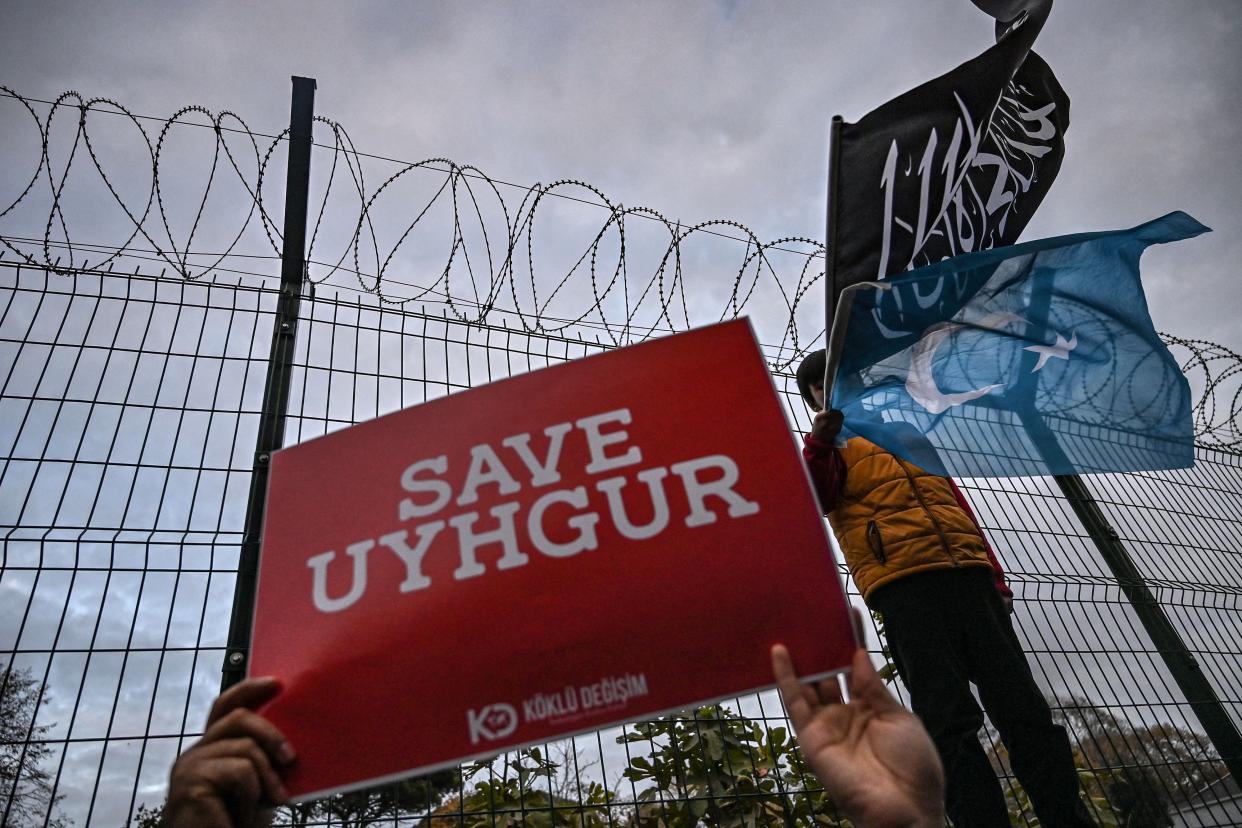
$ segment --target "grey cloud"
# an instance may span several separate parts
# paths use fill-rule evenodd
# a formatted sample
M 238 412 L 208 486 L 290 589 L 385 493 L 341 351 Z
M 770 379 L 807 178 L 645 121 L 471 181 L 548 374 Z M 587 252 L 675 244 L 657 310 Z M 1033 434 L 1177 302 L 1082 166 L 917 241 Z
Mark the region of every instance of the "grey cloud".
M 254 129 L 277 133 L 287 121 L 289 74 L 318 77 L 317 110 L 344 123 L 361 150 L 414 161 L 443 154 L 518 184 L 581 177 L 621 203 L 648 205 L 686 223 L 727 216 L 753 227 L 764 240 L 792 234 L 822 239 L 826 126 L 836 111 L 851 118 L 976 54 L 991 42 L 992 23 L 963 0 L 874 3 L 477 4 L 187 3 L 72 4 L 7 2 L 0 25 L 0 82 L 33 97 L 50 98 L 67 89 L 114 98 L 139 113 L 165 117 L 190 102 L 239 112 Z M 1147 286 L 1157 326 L 1172 333 L 1213 339 L 1239 350 L 1237 261 L 1242 260 L 1242 166 L 1234 156 L 1242 141 L 1236 89 L 1240 74 L 1237 16 L 1223 3 L 1153 0 L 1061 1 L 1037 45 L 1073 99 L 1069 149 L 1062 175 L 1027 232 L 1027 238 L 1134 224 L 1173 209 L 1185 209 L 1218 231 L 1191 242 L 1151 251 L 1144 260 Z M 123 646 L 132 628 L 145 644 L 158 645 L 171 585 L 153 577 L 149 618 L 126 576 L 117 579 L 106 605 L 97 577 L 81 577 L 81 601 L 69 604 L 67 639 L 82 644 L 95 624 L 110 646 Z M 100 734 L 120 678 L 118 659 L 103 654 L 88 681 L 81 658 L 52 669 L 57 695 L 48 715 L 66 728 L 78 688 L 84 681 L 80 730 Z M 177 693 L 192 689 L 190 728 L 196 727 L 218 677 L 218 665 L 172 658 L 176 686 L 156 708 L 158 727 L 179 725 Z M 708 282 L 718 272 L 731 283 L 741 252 L 705 244 L 691 263 L 701 288 L 696 310 L 719 311 L 729 290 Z M 67 586 L 59 576 L 47 579 L 32 608 L 25 647 L 51 642 Z M 0 642 L 12 646 L 30 590 L 28 573 L 8 570 L 0 589 Z M 76 804 L 89 800 L 98 746 L 73 746 L 63 776 Z M 206 646 L 218 646 L 228 615 L 227 577 L 214 576 L 208 599 L 186 592 L 186 605 L 209 604 Z M 156 796 L 176 744 L 151 748 L 143 763 L 142 794 Z M 1072 640 L 1075 619 L 1037 615 L 1021 620 L 1034 645 L 1041 630 L 1056 642 Z M 124 226 L 79 208 L 83 239 L 108 241 Z M 593 234 L 598 227 L 575 211 L 545 229 L 549 239 Z M 126 686 L 122 704 L 141 721 L 152 692 L 153 671 L 143 662 L 147 684 Z M 128 789 L 137 755 L 119 747 L 125 761 L 106 765 L 104 777 Z M 7 139 L 21 124 L 0 124 L 5 164 L 20 168 L 28 148 Z M 420 252 L 401 265 L 416 282 L 432 267 Z M 228 238 L 224 215 L 215 214 L 204 244 Z M 178 642 L 194 645 L 195 626 L 188 619 L 174 630 Z M 247 252 L 270 252 L 260 232 L 245 238 Z M 1011 554 L 1020 568 L 1041 571 L 1016 545 Z M 239 515 L 245 491 L 230 491 L 229 514 Z M 186 210 L 176 207 L 173 224 L 184 239 Z M 223 466 L 247 454 L 220 446 Z M 118 185 L 140 195 L 146 182 L 126 179 Z M 119 824 L 124 812 L 109 804 L 109 824 Z M 610 769 L 620 751 L 605 737 Z M 170 194 L 191 191 L 173 175 Z M 175 498 L 165 508 L 179 514 L 189 507 Z

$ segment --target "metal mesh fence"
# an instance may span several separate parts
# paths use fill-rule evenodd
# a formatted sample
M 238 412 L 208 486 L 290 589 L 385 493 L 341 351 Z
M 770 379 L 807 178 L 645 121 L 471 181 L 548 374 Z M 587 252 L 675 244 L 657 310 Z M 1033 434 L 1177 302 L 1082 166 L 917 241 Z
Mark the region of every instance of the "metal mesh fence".
M 42 267 L 0 262 L 0 621 L 4 700 L 3 745 L 4 824 L 120 825 L 160 803 L 170 763 L 199 731 L 218 686 L 236 574 L 276 293 L 270 281 L 194 282 L 116 273 L 55 274 Z M 1230 824 L 1202 791 L 1224 772 L 1128 601 L 1062 497 L 1048 479 L 962 481 L 1007 570 L 1017 598 L 1016 627 L 1040 684 L 1072 731 L 1085 790 L 1099 819 L 1158 825 L 1170 814 L 1188 824 Z M 298 824 L 507 825 L 833 824 L 836 816 L 793 750 L 779 700 L 768 692 L 653 723 L 631 725 L 504 757 L 418 784 L 397 785 L 282 812 L 277 819 Z M 304 302 L 285 443 L 294 443 L 439 396 L 605 349 L 610 343 L 477 323 L 323 289 Z M 1094 476 L 1088 482 L 1164 608 L 1236 721 L 1240 721 L 1239 595 L 1242 591 L 1242 459 L 1220 450 L 1200 449 L 1195 468 L 1179 472 Z M 1003 748 L 993 739 L 996 765 L 1009 787 L 1015 820 L 1033 819 L 1009 774 Z M 773 374 L 795 424 L 809 420 L 789 374 Z M 875 631 L 869 637 L 877 663 L 886 659 Z
M 54 814 L 73 824 L 122 824 L 139 800 L 160 788 L 186 731 L 199 727 L 204 710 L 217 691 L 245 502 L 266 360 L 266 329 L 260 326 L 272 303 L 261 290 L 105 275 L 58 277 L 37 269 L 6 267 L 3 292 L 4 383 L 0 403 L 5 458 L 0 486 L 4 547 L 0 585 L 5 693 L 33 681 L 37 717 L 19 709 L 5 724 L 5 762 L 15 770 L 16 783 L 6 775 L 5 819 L 21 825 L 13 809 L 27 809 L 14 793 L 37 788 L 31 802 L 59 798 Z

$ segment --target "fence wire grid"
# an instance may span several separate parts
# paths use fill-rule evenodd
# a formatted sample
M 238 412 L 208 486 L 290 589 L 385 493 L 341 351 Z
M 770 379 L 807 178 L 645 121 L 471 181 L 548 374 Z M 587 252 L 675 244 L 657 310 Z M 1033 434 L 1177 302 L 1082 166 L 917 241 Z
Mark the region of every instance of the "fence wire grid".
M 287 136 L 253 133 L 234 115 L 189 107 L 166 119 L 145 119 L 113 102 L 67 94 L 43 103 L 0 87 L 4 123 L 31 146 L 30 171 L 0 173 L 16 182 L 17 199 L 0 210 L 0 470 L 0 787 L 4 825 L 154 825 L 173 758 L 197 737 L 220 682 L 276 306 L 279 234 L 268 205 Z M 752 313 L 792 423 L 810 425 L 789 368 L 823 336 L 822 309 L 805 300 L 822 277 L 822 244 L 801 238 L 764 242 L 737 221 L 682 224 L 648 208 L 624 208 L 582 181 L 518 188 L 442 159 L 410 164 L 358 154 L 340 126 L 321 118 L 314 167 L 319 184 L 284 443 L 289 445 L 447 394 L 715 319 Z M 1240 796 L 1124 592 L 1061 493 L 1045 478 L 962 480 L 1016 592 L 1015 625 L 1038 681 L 1072 735 L 1085 796 L 1101 825 L 1231 825 L 1242 821 Z M 778 698 L 770 692 L 510 754 L 442 774 L 280 811 L 277 823 L 296 825 L 847 825 L 802 767 Z M 1090 489 L 1235 724 L 1241 723 L 1242 465 L 1238 383 L 1242 357 L 1213 343 L 1166 336 L 1196 391 L 1197 464 L 1183 471 L 1090 476 Z M 171 173 L 184 130 L 211 136 L 201 156 L 232 190 L 218 196 L 184 187 Z M 1017 824 L 1037 824 L 991 728 L 986 733 Z M 888 664 L 878 628 L 868 640 L 876 664 Z M 145 275 L 134 268 L 145 260 L 171 271 Z M 417 192 L 398 193 L 401 185 L 429 172 Z M 212 210 L 245 222 L 213 226 Z M 119 175 L 150 164 L 150 178 Z M 732 273 L 731 290 L 708 276 Z
M 263 285 L 203 283 L 119 273 L 58 274 L 15 262 L 0 269 L 0 344 L 6 369 L 0 395 L 0 517 L 5 539 L 0 579 L 0 643 L 8 695 L 34 694 L 36 715 L 5 722 L 5 762 L 16 752 L 16 783 L 6 774 L 8 817 L 40 824 L 124 825 L 143 806 L 158 807 L 171 760 L 195 738 L 218 686 L 236 571 L 276 291 Z M 1223 772 L 1130 608 L 1062 498 L 1042 478 L 964 481 L 966 490 L 1008 570 L 1017 599 L 1016 624 L 1040 682 L 1074 732 L 1088 788 L 1097 794 L 1102 820 L 1127 784 L 1146 786 L 1164 808 L 1187 806 Z M 375 796 L 374 813 L 320 810 L 306 824 L 413 824 L 437 811 L 454 825 L 547 819 L 549 824 L 675 824 L 678 814 L 725 825 L 751 812 L 783 821 L 822 804 L 785 743 L 780 701 L 763 693 L 660 725 L 631 726 L 504 758 L 420 789 Z M 306 304 L 286 433 L 290 444 L 459 390 L 604 350 L 600 342 L 471 323 L 322 290 Z M 1093 489 L 1235 719 L 1242 718 L 1238 693 L 1242 458 L 1219 450 L 1199 449 L 1196 467 L 1184 471 L 1091 477 Z M 656 770 L 672 763 L 670 744 L 705 756 L 696 787 L 693 758 L 664 786 Z M 809 423 L 791 375 L 774 374 L 796 423 Z M 774 770 L 782 788 L 765 791 L 757 783 Z M 1009 779 L 1003 751 L 996 742 L 998 769 Z M 877 662 L 884 662 L 879 637 L 871 636 Z M 1017 814 L 1023 796 L 1010 787 Z

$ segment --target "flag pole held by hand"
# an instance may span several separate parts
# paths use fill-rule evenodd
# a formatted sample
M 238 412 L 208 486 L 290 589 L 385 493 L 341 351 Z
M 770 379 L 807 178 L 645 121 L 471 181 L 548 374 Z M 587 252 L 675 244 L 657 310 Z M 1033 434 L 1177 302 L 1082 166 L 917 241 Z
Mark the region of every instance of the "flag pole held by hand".
M 844 343 L 854 296 L 859 290 L 866 289 L 889 290 L 892 284 L 881 281 L 866 281 L 847 286 L 841 290 L 832 315 L 831 326 L 828 333 L 824 385 L 825 408 L 831 408 L 831 398 L 833 386 L 840 364 L 844 350 Z

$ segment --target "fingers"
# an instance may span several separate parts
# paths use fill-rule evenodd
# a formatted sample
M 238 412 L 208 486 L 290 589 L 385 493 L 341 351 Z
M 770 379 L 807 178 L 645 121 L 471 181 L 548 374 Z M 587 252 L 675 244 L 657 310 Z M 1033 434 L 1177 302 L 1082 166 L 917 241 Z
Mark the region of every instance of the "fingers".
M 257 800 L 261 794 L 264 801 L 273 805 L 281 805 L 287 801 L 288 796 L 280 777 L 275 769 L 269 756 L 256 742 L 248 738 L 230 738 L 197 747 L 195 761 L 203 763 L 204 776 L 216 776 L 219 785 Z M 238 763 L 239 758 L 249 763 L 249 767 Z
M 247 756 L 238 756 L 231 755 L 217 757 L 211 761 L 203 761 L 199 773 L 202 778 L 213 785 L 216 790 L 227 792 L 232 795 L 231 802 L 247 806 L 247 810 L 253 809 L 257 804 L 262 793 L 261 783 L 254 770 L 253 764 Z
M 296 758 L 296 754 L 281 732 L 267 720 L 251 710 L 276 696 L 281 688 L 279 682 L 271 677 L 245 679 L 227 690 L 216 699 L 209 714 L 206 731 L 199 744 L 204 745 L 220 740 L 243 737 L 253 739 L 278 763 L 287 764 Z
M 229 712 L 211 726 L 200 741 L 199 745 L 207 745 L 220 741 L 241 738 L 252 740 L 258 745 L 276 762 L 282 765 L 292 762 L 296 757 L 296 753 L 280 731 L 270 722 L 262 716 L 247 709 L 239 708 Z
M 195 749 L 199 758 L 206 759 L 229 757 L 247 759 L 252 767 L 251 771 L 268 802 L 281 805 L 288 797 L 274 766 L 287 765 L 296 759 L 296 753 L 280 731 L 268 720 L 249 709 L 273 697 L 281 689 L 274 679 L 253 679 L 241 682 L 220 696 L 213 706 L 207 730 Z M 236 762 L 227 766 L 235 771 Z
M 819 702 L 824 706 L 843 703 L 841 687 L 837 677 L 834 676 L 817 683 L 816 690 Z
M 245 679 L 222 693 L 213 704 L 207 722 L 207 728 L 210 729 L 214 722 L 222 718 L 234 709 L 243 708 L 253 709 L 274 697 L 281 690 L 279 681 L 271 676 Z
M 834 438 L 841 430 L 843 423 L 843 415 L 841 411 L 834 409 L 829 409 L 818 413 L 816 417 L 822 430 L 827 435 Z
M 835 676 L 812 684 L 806 684 L 799 681 L 792 664 L 791 656 L 783 645 L 777 643 L 771 650 L 773 672 L 787 712 L 796 729 L 825 707 L 842 703 L 842 693 L 840 684 Z
M 251 709 L 274 697 L 281 686 L 274 678 L 244 680 L 223 693 L 213 705 L 203 738 L 178 758 L 172 770 L 165 816 L 171 820 L 168 824 L 250 824 L 258 808 L 284 804 L 289 797 L 277 769 L 294 761 L 297 755 L 277 727 Z M 226 811 L 231 815 L 228 823 L 221 822 Z M 180 821 L 169 815 L 180 814 Z
M 781 644 L 775 644 L 771 650 L 771 658 L 774 676 L 786 710 L 795 729 L 799 729 L 811 716 L 818 703 L 813 689 L 801 684 L 798 680 L 788 650 Z
M 249 825 L 264 793 L 263 784 L 255 766 L 248 755 L 218 754 L 224 748 L 218 745 L 207 748 L 195 746 L 181 755 L 173 766 L 161 824 L 170 826 L 191 825 L 216 826 Z
M 850 613 L 856 645 L 860 648 L 865 648 L 866 642 L 866 629 L 863 612 L 857 607 L 850 607 Z
M 774 644 L 770 651 L 773 674 L 778 687 L 788 706 L 788 697 L 795 695 L 800 695 L 800 686 L 797 679 L 788 650 L 781 644 Z
M 878 713 L 905 710 L 890 693 L 874 667 L 866 650 L 860 648 L 854 655 L 850 680 L 850 690 L 852 699 L 862 702 Z
M 825 411 L 821 410 L 815 414 L 812 424 L 812 435 L 819 439 L 826 441 L 833 441 L 839 433 L 842 425 L 842 419 L 839 411 Z
M 831 409 L 827 410 L 821 410 L 815 413 L 814 420 L 822 425 L 835 431 L 839 431 L 843 423 L 843 414 L 838 410 Z

